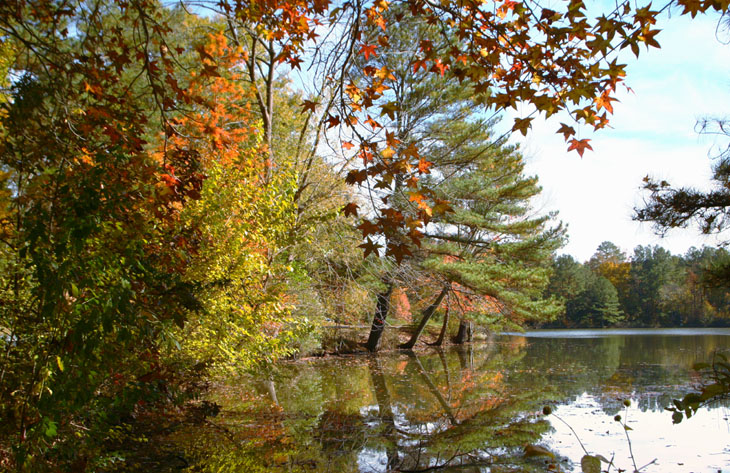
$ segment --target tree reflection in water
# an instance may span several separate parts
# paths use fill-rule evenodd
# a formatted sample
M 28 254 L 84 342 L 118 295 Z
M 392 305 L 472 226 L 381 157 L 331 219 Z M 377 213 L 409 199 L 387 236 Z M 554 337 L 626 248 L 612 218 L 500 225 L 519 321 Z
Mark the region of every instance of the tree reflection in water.
M 631 397 L 638 401 L 638 410 L 662 410 L 671 397 L 679 397 L 690 388 L 691 380 L 687 367 L 716 349 L 727 349 L 729 337 L 700 337 L 622 336 L 591 338 L 530 338 L 514 336 L 496 338 L 487 343 L 446 350 L 431 349 L 424 352 L 407 352 L 282 364 L 273 378 L 260 383 L 248 378 L 227 382 L 212 393 L 212 399 L 223 407 L 220 415 L 201 424 L 179 429 L 163 440 L 178 449 L 196 471 L 314 471 L 318 472 L 457 471 L 570 471 L 581 467 L 559 457 L 538 456 L 525 458 L 524 446 L 547 443 L 544 436 L 553 430 L 548 421 L 538 414 L 544 404 L 574 406 L 590 398 L 592 412 L 611 417 L 621 409 L 621 399 Z

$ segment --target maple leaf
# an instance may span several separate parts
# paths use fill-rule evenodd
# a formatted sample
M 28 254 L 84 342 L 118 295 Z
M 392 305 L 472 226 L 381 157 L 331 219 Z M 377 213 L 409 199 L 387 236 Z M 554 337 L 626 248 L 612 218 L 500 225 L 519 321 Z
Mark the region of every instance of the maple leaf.
M 393 256 L 395 259 L 397 264 L 400 264 L 406 256 L 413 256 L 407 245 L 403 243 L 399 243 L 401 244 L 389 246 L 386 254 Z
M 371 234 L 375 234 L 379 233 L 380 229 L 379 225 L 369 220 L 364 220 L 356 227 L 362 231 L 363 237 L 366 237 Z
M 199 53 L 200 57 L 204 60 L 207 59 L 212 61 L 215 59 L 211 55 L 206 49 L 204 44 L 200 44 L 194 47 L 195 51 Z
M 395 148 L 401 142 L 395 137 L 395 133 L 390 131 L 391 130 L 386 130 L 386 142 L 388 146 Z
M 390 159 L 391 158 L 395 155 L 395 151 L 392 148 L 388 147 L 381 152 L 382 156 L 386 159 Z
M 662 30 L 650 30 L 646 29 L 648 30 L 638 37 L 644 42 L 647 48 L 651 47 L 660 48 L 660 44 L 656 41 L 655 36 Z
M 327 119 L 326 121 L 329 129 L 339 125 L 341 122 L 339 117 L 338 116 L 334 116 L 330 114 Z
M 445 72 L 451 67 L 449 65 L 444 63 L 439 59 L 437 59 L 434 64 L 430 70 L 432 72 L 439 72 L 441 76 L 444 76 Z
M 413 64 L 413 72 L 416 73 L 418 72 L 420 68 L 423 68 L 424 70 L 428 70 L 428 61 L 423 59 L 417 59 Z
M 529 128 L 531 128 L 531 122 L 534 118 L 515 118 L 515 123 L 512 128 L 512 131 L 516 131 L 519 130 L 525 137 Z
M 299 56 L 292 56 L 287 59 L 287 61 L 293 69 L 297 69 L 301 70 L 300 64 L 304 62 Z
M 366 124 L 370 125 L 373 129 L 380 128 L 381 128 L 381 125 L 370 116 L 368 115 L 367 119 L 365 121 Z
M 304 100 L 302 104 L 303 112 L 309 111 L 313 113 L 314 111 L 315 113 L 316 108 L 319 104 L 319 102 L 307 100 Z
M 355 203 L 348 203 L 348 204 L 344 206 L 342 210 L 344 214 L 345 218 L 351 215 L 356 216 L 358 215 L 358 211 L 359 205 Z
M 346 142 L 348 141 L 342 143 L 342 147 L 347 150 L 353 149 L 355 145 L 350 142 Z
M 359 156 L 362 160 L 364 165 L 367 165 L 368 163 L 373 161 L 373 154 L 370 150 L 366 149 L 362 149 L 359 154 Z
M 391 120 L 395 120 L 395 115 L 398 110 L 399 110 L 399 106 L 394 102 L 388 102 L 388 103 L 382 106 L 381 107 L 381 115 L 379 116 L 387 115 Z
M 567 141 L 570 136 L 574 136 L 576 132 L 574 128 L 563 123 L 561 123 L 561 126 L 556 133 L 561 133 L 565 136 L 564 137 Z
M 585 149 L 593 150 L 589 143 L 590 139 L 586 139 L 580 140 L 576 139 L 572 139 L 569 146 L 568 151 L 576 150 L 582 158 Z
M 351 185 L 353 184 L 357 184 L 359 185 L 367 179 L 367 170 L 352 170 L 348 172 L 348 173 L 345 179 L 346 183 Z
M 383 67 L 377 70 L 374 75 L 375 77 L 380 79 L 383 80 L 389 79 L 390 80 L 395 80 L 395 77 L 386 66 L 383 66 Z
M 697 14 L 698 12 L 702 11 L 702 8 L 700 0 L 683 0 L 681 3 L 684 8 L 683 14 L 689 13 L 693 19 Z
M 425 197 L 422 192 L 418 191 L 411 191 L 413 192 L 409 192 L 409 201 L 413 202 L 417 202 L 420 206 L 421 203 L 425 201 Z
M 370 56 L 377 56 L 376 50 L 377 46 L 373 45 L 364 44 L 361 46 L 360 53 L 366 58 L 364 59 L 369 60 Z
M 419 161 L 418 165 L 418 169 L 419 173 L 424 174 L 430 174 L 430 172 L 429 168 L 433 163 L 422 158 L 420 158 Z
M 411 144 L 406 147 L 406 148 L 401 150 L 401 155 L 405 157 L 410 157 L 416 159 L 416 158 L 420 158 L 420 154 L 415 144 L 411 143 Z
M 382 248 L 382 245 L 374 243 L 369 237 L 366 242 L 357 247 L 364 249 L 364 258 L 367 258 L 369 254 L 373 253 L 377 256 L 379 256 L 379 248 Z

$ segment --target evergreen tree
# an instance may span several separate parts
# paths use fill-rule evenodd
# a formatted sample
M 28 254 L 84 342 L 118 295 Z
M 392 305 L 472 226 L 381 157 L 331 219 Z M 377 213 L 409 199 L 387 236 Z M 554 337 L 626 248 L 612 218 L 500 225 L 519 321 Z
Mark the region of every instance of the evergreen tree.
M 654 246 L 637 246 L 634 251 L 631 269 L 631 282 L 632 286 L 631 297 L 627 302 L 629 309 L 639 325 L 658 326 L 666 324 L 668 315 L 666 300 L 666 289 L 681 277 L 680 269 L 678 265 L 678 258 L 662 247 Z
M 413 346 L 425 325 L 448 294 L 452 296 L 454 308 L 482 323 L 520 323 L 529 319 L 555 317 L 560 307 L 554 300 L 544 300 L 541 295 L 548 280 L 552 253 L 563 243 L 564 231 L 560 225 L 549 226 L 555 215 L 535 215 L 529 203 L 541 190 L 535 177 L 525 177 L 523 158 L 516 147 L 507 145 L 504 139 L 493 136 L 492 130 L 495 120 L 476 116 L 474 112 L 480 99 L 448 72 L 442 77 L 412 69 L 408 56 L 423 47 L 444 48 L 448 45 L 438 40 L 432 26 L 411 21 L 389 37 L 390 46 L 401 53 L 380 57 L 378 66 L 386 66 L 399 81 L 387 99 L 398 104 L 391 125 L 395 139 L 403 147 L 418 142 L 431 165 L 427 186 L 433 190 L 431 197 L 433 206 L 451 206 L 451 212 L 435 212 L 425 231 L 421 248 L 409 261 L 419 276 L 419 285 L 426 283 L 433 288 L 433 295 L 411 340 L 404 347 Z M 416 214 L 422 202 L 409 193 L 410 182 L 395 182 L 383 188 L 391 194 L 391 205 L 397 205 L 404 216 Z
M 566 312 L 568 319 L 578 326 L 591 328 L 613 326 L 623 321 L 624 315 L 620 308 L 617 291 L 610 281 L 604 277 L 588 272 L 588 279 L 585 284 L 585 289 L 574 298 L 568 301 L 566 305 Z
M 548 282 L 552 254 L 563 243 L 564 231 L 560 225 L 549 227 L 553 215 L 534 215 L 529 203 L 540 191 L 536 178 L 525 176 L 522 156 L 517 149 L 492 139 L 487 122 L 470 122 L 457 122 L 452 126 L 445 122 L 441 128 L 443 134 L 439 149 L 446 159 L 435 161 L 440 182 L 437 188 L 441 198 L 453 203 L 453 211 L 439 217 L 429 226 L 420 266 L 447 284 L 456 295 L 471 301 L 487 298 L 479 303 L 465 305 L 464 315 L 481 323 L 501 325 L 520 324 L 527 320 L 548 320 L 555 317 L 561 308 L 553 298 L 544 299 L 541 295 Z M 458 153 L 446 154 L 447 149 L 458 149 Z
M 552 273 L 546 291 L 546 296 L 554 296 L 566 300 L 572 299 L 585 289 L 585 268 L 570 255 L 561 255 L 556 258 L 552 265 Z

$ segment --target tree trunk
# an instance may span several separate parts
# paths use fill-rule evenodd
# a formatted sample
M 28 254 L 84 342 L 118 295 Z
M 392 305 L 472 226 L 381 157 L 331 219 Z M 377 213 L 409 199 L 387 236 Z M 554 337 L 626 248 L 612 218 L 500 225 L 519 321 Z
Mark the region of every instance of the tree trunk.
M 394 420 L 394 416 L 391 405 L 391 399 L 384 376 L 377 357 L 372 357 L 368 363 L 368 368 L 371 376 L 373 388 L 378 406 L 378 416 L 384 428 L 382 434 L 386 440 L 387 471 L 392 471 L 396 469 L 399 463 L 398 444 L 396 437 L 396 428 Z
M 409 352 L 409 355 L 414 361 L 419 374 L 426 384 L 431 392 L 442 407 L 445 413 L 453 426 L 458 424 L 458 422 L 451 407 L 445 399 L 438 388 L 434 384 L 423 367 L 418 357 L 414 352 Z
M 460 344 L 467 342 L 472 342 L 472 325 L 471 321 L 465 320 L 462 319 L 460 323 L 459 328 L 457 335 L 455 339 L 455 343 Z
M 278 406 L 279 404 L 275 383 L 274 383 L 273 379 L 269 379 L 264 382 L 272 402 L 276 405 Z
M 393 282 L 389 283 L 385 292 L 378 293 L 377 298 L 377 305 L 366 347 L 368 351 L 373 352 L 377 351 L 379 342 L 384 330 L 387 315 L 389 310 L 390 302 L 390 297 L 394 287 Z
M 412 335 L 409 341 L 399 346 L 399 348 L 410 349 L 415 345 L 426 325 L 448 292 L 450 286 L 445 286 L 439 294 L 434 302 L 423 311 L 421 320 Z
M 445 311 L 444 318 L 441 330 L 438 339 L 431 345 L 441 347 L 443 343 L 447 329 L 449 318 L 450 301 L 448 297 L 447 300 L 446 307 Z

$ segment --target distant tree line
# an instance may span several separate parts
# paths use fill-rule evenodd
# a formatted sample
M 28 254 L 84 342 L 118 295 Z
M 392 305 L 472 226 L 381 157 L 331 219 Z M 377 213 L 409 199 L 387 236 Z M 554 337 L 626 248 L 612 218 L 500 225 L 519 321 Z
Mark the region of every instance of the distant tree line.
M 565 309 L 562 315 L 550 322 L 540 325 L 544 327 L 663 327 L 698 326 L 730 326 L 730 293 L 721 273 L 730 259 L 730 253 L 722 248 L 691 248 L 683 255 L 674 255 L 660 246 L 637 246 L 630 258 L 614 244 L 607 241 L 599 245 L 594 255 L 584 264 L 567 255 L 557 256 L 553 263 L 553 272 L 545 294 L 565 300 Z

